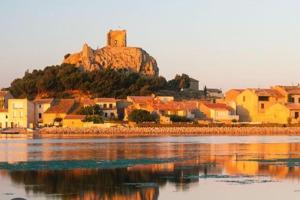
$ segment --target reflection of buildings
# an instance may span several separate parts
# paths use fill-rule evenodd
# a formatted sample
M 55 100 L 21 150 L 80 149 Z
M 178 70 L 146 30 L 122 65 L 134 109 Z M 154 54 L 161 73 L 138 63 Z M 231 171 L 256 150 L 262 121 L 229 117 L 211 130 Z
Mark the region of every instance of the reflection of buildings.
M 207 177 L 211 175 L 260 175 L 283 179 L 299 179 L 300 175 L 300 166 L 287 165 L 287 163 L 265 162 L 261 162 L 265 160 L 290 159 L 300 159 L 300 143 L 268 144 L 213 144 L 158 142 L 147 143 L 139 142 L 120 142 L 95 143 L 84 142 L 76 143 L 76 149 L 74 143 L 52 142 L 41 144 L 39 152 L 35 151 L 29 151 L 26 144 L 12 143 L 10 149 L 14 148 L 19 149 L 16 154 L 10 151 L 10 157 L 19 162 L 18 158 L 24 161 L 29 160 L 36 155 L 40 156 L 42 160 L 47 161 L 60 159 L 65 160 L 73 159 L 84 160 L 126 160 L 133 162 L 132 166 L 115 169 L 84 169 L 68 170 L 46 171 L 23 171 L 1 172 L 0 176 L 10 176 L 13 182 L 22 185 L 41 185 L 44 187 L 38 187 L 26 188 L 30 193 L 49 194 L 74 194 L 69 197 L 65 195 L 65 199 L 74 199 L 125 200 L 129 199 L 138 200 L 154 200 L 158 199 L 160 187 L 170 183 L 180 190 L 188 189 L 190 185 L 197 184 L 200 178 Z M 1 143 L 0 158 L 3 161 L 11 162 L 3 152 L 7 152 Z M 145 162 L 133 163 L 137 160 L 145 160 Z M 20 154 L 21 150 L 26 153 Z
M 28 144 L 25 142 L 17 142 L 17 140 L 13 141 L 15 140 L 11 139 L 6 141 L 10 141 L 8 142 L 1 142 L 0 145 L 0 162 L 17 163 L 15 162 L 27 161 L 28 159 Z

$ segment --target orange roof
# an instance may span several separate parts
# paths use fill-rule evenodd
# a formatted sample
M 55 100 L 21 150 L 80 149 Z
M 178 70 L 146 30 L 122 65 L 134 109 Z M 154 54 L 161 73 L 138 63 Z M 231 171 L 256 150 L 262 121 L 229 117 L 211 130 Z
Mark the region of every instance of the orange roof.
M 168 111 L 173 110 L 194 110 L 198 109 L 197 105 L 197 101 L 174 101 L 164 102 L 158 101 L 153 105 L 154 109 L 159 110 L 165 111 L 168 110 Z
M 68 119 L 72 120 L 73 119 L 83 120 L 87 117 L 84 115 L 68 115 L 63 119 Z
M 287 108 L 291 110 L 300 110 L 300 104 L 290 103 L 286 105 Z
M 132 100 L 134 103 L 146 103 L 150 101 L 153 101 L 154 99 L 154 97 L 152 96 L 128 96 L 128 99 Z
M 56 101 L 53 106 L 52 106 L 44 113 L 69 113 L 73 107 L 75 103 L 75 100 L 73 99 L 63 99 Z
M 82 104 L 85 105 L 91 106 L 95 105 L 95 101 L 94 100 L 89 98 L 86 98 L 82 100 Z
M 284 96 L 278 91 L 274 89 L 254 89 L 254 92 L 259 96 L 266 96 L 278 98 L 283 98 Z
M 116 99 L 114 98 L 96 98 L 94 101 L 97 103 L 116 103 Z
M 296 95 L 300 95 L 300 86 L 278 86 L 284 89 L 287 93 Z
M 50 98 L 46 99 L 35 99 L 33 102 L 37 104 L 51 104 L 52 103 L 54 99 L 53 98 Z
M 202 103 L 202 104 L 211 109 L 218 110 L 228 110 L 232 109 L 227 105 L 222 103 L 210 103 L 204 102 L 206 103 Z

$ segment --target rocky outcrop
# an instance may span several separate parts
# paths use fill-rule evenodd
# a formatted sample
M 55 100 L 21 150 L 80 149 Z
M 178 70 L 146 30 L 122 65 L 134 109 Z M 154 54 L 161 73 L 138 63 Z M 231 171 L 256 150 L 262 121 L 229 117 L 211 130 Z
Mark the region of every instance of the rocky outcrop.
M 117 47 L 107 46 L 100 49 L 94 50 L 85 43 L 81 52 L 72 54 L 66 55 L 63 63 L 73 64 L 79 67 L 83 67 L 85 70 L 90 71 L 101 69 L 111 68 L 118 69 L 125 69 L 147 75 L 158 75 L 159 71 L 156 60 L 147 53 L 147 52 L 140 48 L 132 47 Z

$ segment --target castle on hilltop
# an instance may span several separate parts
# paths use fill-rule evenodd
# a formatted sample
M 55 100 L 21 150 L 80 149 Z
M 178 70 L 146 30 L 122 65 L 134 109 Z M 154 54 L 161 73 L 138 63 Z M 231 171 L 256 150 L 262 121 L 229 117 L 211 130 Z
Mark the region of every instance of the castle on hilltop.
M 110 30 L 107 35 L 107 46 L 114 47 L 127 47 L 127 35 L 126 30 Z
M 134 72 L 140 73 L 146 75 L 153 75 L 157 76 L 159 72 L 156 60 L 151 56 L 147 52 L 141 48 L 135 47 L 127 47 L 127 34 L 126 30 L 110 30 L 107 35 L 107 45 L 99 49 L 94 50 L 86 44 L 84 44 L 81 52 L 66 55 L 63 63 L 69 64 L 73 64 L 84 69 L 88 71 L 92 71 L 96 70 L 109 68 L 118 69 L 123 69 Z

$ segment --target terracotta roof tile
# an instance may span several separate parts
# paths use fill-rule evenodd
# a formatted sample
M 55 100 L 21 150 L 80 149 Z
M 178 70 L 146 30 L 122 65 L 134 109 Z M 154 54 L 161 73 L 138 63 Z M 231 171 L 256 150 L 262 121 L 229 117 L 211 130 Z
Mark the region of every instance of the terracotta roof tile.
M 101 102 L 106 103 L 116 103 L 116 99 L 114 98 L 96 98 L 94 101 L 97 103 L 103 103 Z
M 57 100 L 54 104 L 54 105 L 49 108 L 45 113 L 69 113 L 71 111 L 75 104 L 75 100 L 73 99 L 60 99 L 62 100 Z
M 300 110 L 300 104 L 291 103 L 287 103 L 289 104 L 286 104 L 286 107 L 291 110 Z
M 283 98 L 284 96 L 278 91 L 274 89 L 254 89 L 254 92 L 259 96 L 268 96 L 278 98 Z
M 37 104 L 50 104 L 55 100 L 53 98 L 49 98 L 47 99 L 35 99 L 33 102 Z

